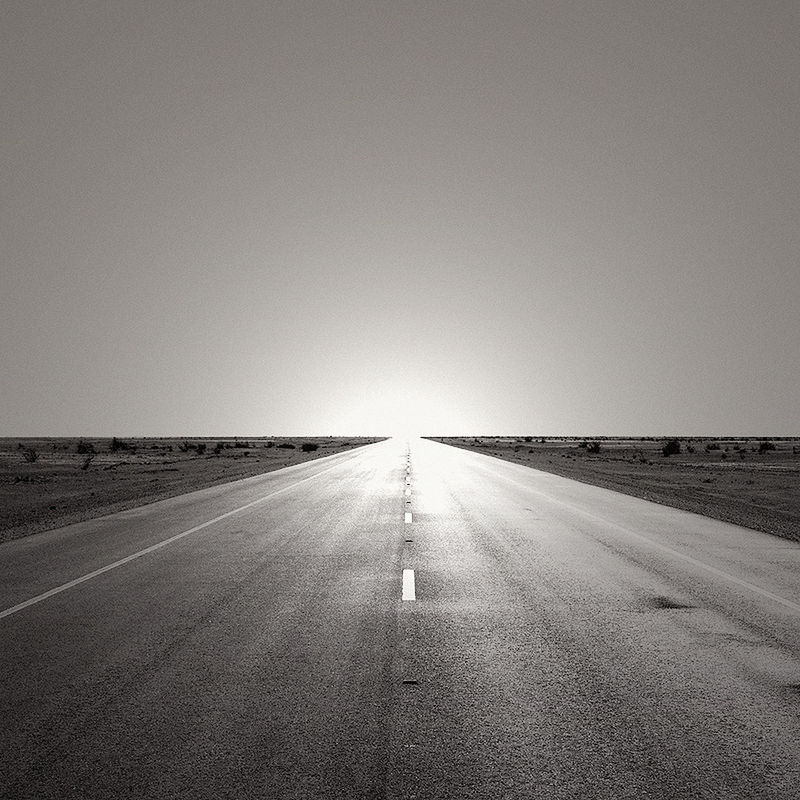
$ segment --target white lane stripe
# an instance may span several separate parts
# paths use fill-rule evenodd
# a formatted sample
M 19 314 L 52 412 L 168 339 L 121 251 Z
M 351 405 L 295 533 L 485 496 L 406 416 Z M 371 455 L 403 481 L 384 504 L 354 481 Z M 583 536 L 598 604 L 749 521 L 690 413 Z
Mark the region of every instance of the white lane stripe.
M 409 524 L 412 523 L 412 513 L 410 512 L 405 512 L 405 516 L 404 520 L 405 524 Z
M 264 496 L 164 540 L 52 589 L 7 609 L 0 611 L 0 619 L 4 618 L 55 595 L 125 564 L 142 556 L 157 550 L 240 512 L 246 510 L 275 496 L 323 474 L 340 465 L 335 464 L 327 468 Z
M 619 531 L 652 547 L 684 561 L 732 583 L 773 601 L 795 612 L 800 614 L 800 605 L 760 587 L 748 581 L 744 580 L 664 544 L 654 540 L 625 526 L 594 514 L 580 507 L 558 499 L 548 494 L 516 481 L 508 479 L 510 483 L 527 490 L 555 504 L 569 509 L 589 519 Z
M 406 488 L 405 492 L 405 496 L 410 497 L 412 493 L 410 488 Z
M 402 601 L 416 601 L 415 590 L 415 577 L 413 569 L 403 569 L 402 592 Z

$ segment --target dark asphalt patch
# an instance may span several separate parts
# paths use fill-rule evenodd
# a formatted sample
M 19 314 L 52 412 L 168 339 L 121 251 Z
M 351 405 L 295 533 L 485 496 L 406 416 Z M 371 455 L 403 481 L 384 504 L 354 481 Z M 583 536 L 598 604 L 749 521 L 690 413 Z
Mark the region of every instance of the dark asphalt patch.
M 655 596 L 648 601 L 651 608 L 658 609 L 674 609 L 678 610 L 683 609 L 693 609 L 697 607 L 677 601 L 671 599 L 665 596 Z

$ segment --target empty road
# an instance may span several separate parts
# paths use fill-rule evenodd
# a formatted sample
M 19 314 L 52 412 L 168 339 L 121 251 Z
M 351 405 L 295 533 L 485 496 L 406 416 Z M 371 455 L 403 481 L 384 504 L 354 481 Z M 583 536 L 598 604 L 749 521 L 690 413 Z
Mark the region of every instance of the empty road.
M 764 798 L 800 798 L 800 545 L 430 441 L 393 439 L 319 460 L 0 545 L 0 797 L 9 798 Z

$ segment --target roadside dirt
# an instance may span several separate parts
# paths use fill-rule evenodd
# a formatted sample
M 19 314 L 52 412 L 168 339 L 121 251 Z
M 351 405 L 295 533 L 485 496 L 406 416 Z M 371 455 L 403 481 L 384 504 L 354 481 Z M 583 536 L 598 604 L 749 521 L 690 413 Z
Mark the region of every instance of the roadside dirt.
M 45 530 L 131 508 L 198 489 L 256 475 L 374 442 L 377 438 L 354 437 L 350 438 L 315 438 L 129 439 L 0 439 L 0 542 L 23 537 Z
M 437 441 L 472 450 L 541 470 L 775 535 L 800 542 L 800 439 L 727 439 L 685 438 L 678 440 L 681 452 L 666 456 L 662 452 L 667 439 L 556 438 L 514 437 L 429 437 Z

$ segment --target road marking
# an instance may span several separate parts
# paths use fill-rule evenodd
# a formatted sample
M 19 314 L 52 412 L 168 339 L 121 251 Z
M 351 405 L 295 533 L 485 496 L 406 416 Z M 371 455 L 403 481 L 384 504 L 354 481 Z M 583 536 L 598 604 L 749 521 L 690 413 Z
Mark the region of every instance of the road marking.
M 405 524 L 409 524 L 412 523 L 412 513 L 410 512 L 405 512 L 405 516 L 404 520 Z
M 406 488 L 405 492 L 405 496 L 408 497 L 410 497 L 412 493 L 410 488 Z
M 413 569 L 403 569 L 402 596 L 402 601 L 416 601 L 415 590 L 415 577 Z
M 264 496 L 164 540 L 68 582 L 56 587 L 16 605 L 0 612 L 0 619 L 6 617 L 105 573 L 199 531 L 227 518 L 253 507 L 275 496 L 321 475 L 339 466 L 337 463 L 319 472 L 276 490 Z
M 652 547 L 684 561 L 732 583 L 770 600 L 800 614 L 800 604 L 793 602 L 756 585 L 679 551 L 667 545 L 654 540 L 625 526 L 594 514 L 580 507 L 558 499 L 544 492 L 525 484 L 509 479 L 509 483 L 528 490 L 552 503 L 569 509 L 589 519 L 619 531 Z

